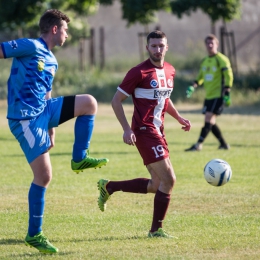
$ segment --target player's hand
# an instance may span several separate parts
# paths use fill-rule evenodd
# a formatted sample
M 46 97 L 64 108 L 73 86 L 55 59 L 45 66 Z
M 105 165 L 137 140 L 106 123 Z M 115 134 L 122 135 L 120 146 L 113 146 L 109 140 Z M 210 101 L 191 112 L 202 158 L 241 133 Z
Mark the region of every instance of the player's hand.
M 189 86 L 186 91 L 186 97 L 189 98 L 190 98 L 195 90 L 196 89 L 192 86 Z
M 224 103 L 225 106 L 228 107 L 231 105 L 231 99 L 230 95 L 224 95 L 223 99 Z
M 179 115 L 178 122 L 182 125 L 182 129 L 185 131 L 189 131 L 191 127 L 191 125 L 190 121 L 180 116 Z
M 126 142 L 126 144 L 134 146 L 136 141 L 136 137 L 134 133 L 131 129 L 127 130 L 126 130 L 123 135 L 123 140 L 125 144 Z
M 55 128 L 50 128 L 48 131 L 50 139 L 51 144 L 50 145 L 48 149 L 49 150 L 54 147 L 55 143 Z

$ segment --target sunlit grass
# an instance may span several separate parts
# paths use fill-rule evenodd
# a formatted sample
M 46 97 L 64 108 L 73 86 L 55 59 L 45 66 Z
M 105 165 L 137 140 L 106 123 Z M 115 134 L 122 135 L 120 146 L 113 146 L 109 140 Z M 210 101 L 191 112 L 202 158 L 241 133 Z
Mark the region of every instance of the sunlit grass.
M 107 156 L 110 160 L 108 165 L 97 170 L 89 170 L 76 176 L 70 169 L 71 150 L 73 139 L 73 120 L 62 125 L 56 131 L 56 147 L 51 150 L 51 158 L 53 166 L 53 179 L 46 195 L 46 205 L 43 230 L 53 243 L 60 249 L 60 253 L 54 256 L 42 255 L 35 250 L 24 246 L 23 241 L 27 231 L 27 199 L 28 189 L 32 179 L 32 175 L 18 144 L 9 131 L 5 117 L 5 105 L 1 101 L 0 110 L 1 141 L 0 158 L 1 169 L 0 174 L 0 259 L 165 259 L 238 259 L 260 259 L 259 243 L 260 239 L 260 194 L 259 190 L 260 184 L 259 174 L 260 142 L 259 134 L 260 130 L 259 113 L 248 115 L 227 112 L 218 119 L 218 123 L 231 147 L 231 151 L 219 151 L 217 142 L 211 134 L 207 139 L 201 152 L 187 153 L 182 151 L 196 141 L 204 118 L 199 113 L 200 105 L 176 105 L 183 115 L 191 120 L 193 129 L 188 133 L 183 132 L 176 121 L 167 116 L 165 126 L 172 161 L 177 177 L 177 181 L 164 225 L 168 232 L 178 237 L 178 239 L 147 239 L 147 233 L 151 224 L 152 215 L 153 195 L 132 194 L 119 192 L 114 194 L 108 202 L 107 211 L 103 213 L 98 209 L 97 202 L 98 192 L 95 183 L 101 178 L 117 180 L 149 176 L 135 147 L 124 145 L 122 141 L 122 130 L 109 105 L 100 105 L 91 146 L 92 156 Z M 203 177 L 203 166 L 212 158 L 221 158 L 228 161 L 232 168 L 233 174 L 231 181 L 222 187 L 214 187 L 207 184 Z M 132 107 L 126 106 L 127 116 L 130 120 Z

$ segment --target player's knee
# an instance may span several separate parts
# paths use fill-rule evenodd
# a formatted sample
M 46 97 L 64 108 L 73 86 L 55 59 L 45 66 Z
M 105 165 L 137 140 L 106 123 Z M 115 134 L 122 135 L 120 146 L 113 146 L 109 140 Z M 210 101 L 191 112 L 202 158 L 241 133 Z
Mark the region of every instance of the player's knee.
M 52 179 L 52 175 L 47 175 L 42 178 L 42 182 L 44 187 L 48 186 Z
M 93 115 L 97 113 L 97 111 L 98 108 L 97 101 L 92 95 L 87 95 L 89 94 L 85 95 L 85 110 L 87 111 L 85 111 L 88 116 L 90 114 Z
M 176 182 L 176 178 L 175 174 L 171 174 L 169 177 L 168 182 L 170 187 L 172 188 Z
M 151 180 L 153 179 L 149 180 L 148 189 L 147 189 L 149 193 L 156 193 L 156 192 L 158 189 L 160 184 L 160 180 Z
M 50 172 L 44 172 L 43 174 L 43 172 L 39 175 L 35 175 L 34 178 L 34 183 L 40 186 L 47 187 L 50 183 L 52 179 L 52 173 Z

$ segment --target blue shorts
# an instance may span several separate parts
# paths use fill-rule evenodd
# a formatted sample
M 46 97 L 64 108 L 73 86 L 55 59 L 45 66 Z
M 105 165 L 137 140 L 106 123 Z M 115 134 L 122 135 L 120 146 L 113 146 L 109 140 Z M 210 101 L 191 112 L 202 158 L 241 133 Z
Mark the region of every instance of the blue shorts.
M 51 144 L 48 132 L 48 129 L 58 126 L 63 102 L 63 97 L 48 99 L 46 106 L 43 112 L 39 116 L 29 120 L 8 120 L 10 130 L 15 137 L 18 141 L 26 157 L 29 164 L 36 159 L 40 155 L 47 151 Z

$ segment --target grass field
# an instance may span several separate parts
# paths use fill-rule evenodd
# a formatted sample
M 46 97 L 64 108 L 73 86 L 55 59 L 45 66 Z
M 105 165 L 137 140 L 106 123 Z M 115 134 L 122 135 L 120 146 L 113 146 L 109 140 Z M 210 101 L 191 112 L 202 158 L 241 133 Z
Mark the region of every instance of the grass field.
M 6 112 L 5 103 L 1 101 L 0 106 L 0 217 L 0 259 L 136 259 L 140 260 L 149 259 L 196 259 L 255 260 L 260 259 L 260 180 L 259 176 L 260 140 L 260 118 L 259 108 L 249 110 L 230 108 L 218 119 L 218 123 L 231 146 L 231 150 L 227 151 L 217 150 L 218 145 L 212 134 L 208 137 L 201 152 L 187 153 L 182 151 L 197 140 L 203 121 L 199 106 L 190 107 L 183 105 L 176 106 L 184 116 L 192 121 L 192 130 L 188 133 L 183 132 L 177 122 L 167 117 L 165 127 L 172 161 L 177 177 L 177 181 L 164 225 L 165 230 L 179 239 L 148 239 L 147 235 L 152 217 L 153 194 L 143 195 L 119 192 L 114 194 L 108 202 L 107 211 L 102 213 L 97 206 L 98 191 L 95 183 L 101 178 L 117 180 L 149 176 L 135 147 L 124 145 L 122 141 L 122 130 L 109 105 L 101 105 L 96 120 L 95 130 L 91 145 L 92 156 L 106 156 L 111 160 L 107 166 L 96 170 L 89 170 L 77 175 L 70 170 L 71 148 L 73 141 L 73 121 L 61 125 L 56 131 L 56 146 L 50 151 L 53 167 L 53 179 L 47 193 L 43 230 L 53 244 L 59 248 L 60 252 L 54 256 L 41 254 L 36 250 L 25 246 L 23 240 L 27 231 L 27 199 L 28 189 L 32 179 L 32 175 L 18 144 L 9 131 L 5 117 Z M 203 177 L 203 166 L 212 158 L 220 158 L 228 161 L 232 168 L 233 174 L 231 181 L 222 187 L 214 187 L 207 184 Z M 127 105 L 126 109 L 129 119 L 131 114 L 131 107 Z

